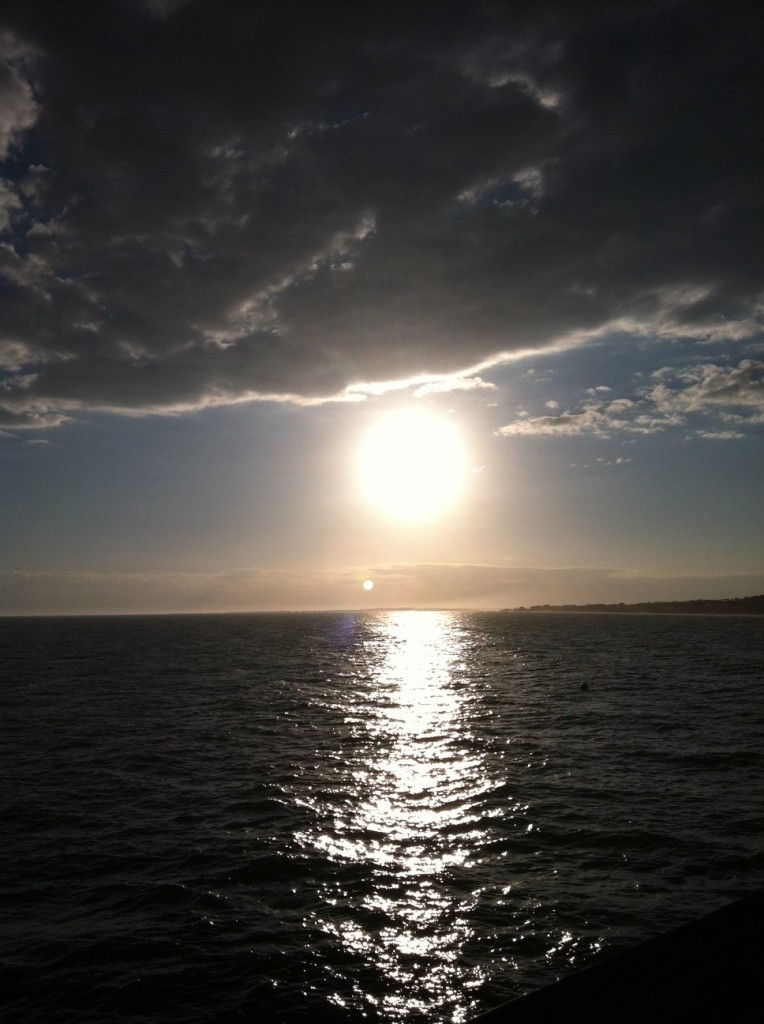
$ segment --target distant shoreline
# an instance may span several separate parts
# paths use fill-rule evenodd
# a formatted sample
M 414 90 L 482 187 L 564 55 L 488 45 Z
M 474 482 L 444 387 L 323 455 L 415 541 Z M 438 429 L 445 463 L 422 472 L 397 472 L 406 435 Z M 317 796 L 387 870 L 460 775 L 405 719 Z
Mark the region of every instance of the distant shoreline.
M 528 607 L 508 608 L 504 611 L 531 613 L 560 612 L 586 614 L 604 613 L 617 614 L 686 614 L 709 615 L 764 615 L 764 594 L 750 597 L 724 599 L 701 599 L 685 601 L 672 601 L 606 604 L 564 605 L 535 605 Z
M 759 616 L 764 614 L 764 594 L 742 598 L 630 603 L 603 603 L 554 605 L 550 604 L 486 609 L 475 607 L 438 607 L 420 608 L 409 606 L 379 606 L 371 608 L 276 609 L 178 611 L 153 611 L 147 612 L 125 611 L 53 613 L 0 613 L 0 620 L 27 619 L 159 618 L 166 617 L 274 616 L 295 615 L 377 614 L 407 611 L 437 611 L 506 614 L 558 613 L 563 614 L 671 614 Z

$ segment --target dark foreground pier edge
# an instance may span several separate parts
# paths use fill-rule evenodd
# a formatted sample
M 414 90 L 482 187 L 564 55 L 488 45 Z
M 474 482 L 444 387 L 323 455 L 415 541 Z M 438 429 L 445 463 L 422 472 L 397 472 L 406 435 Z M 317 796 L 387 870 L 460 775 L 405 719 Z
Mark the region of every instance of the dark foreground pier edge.
M 701 918 L 580 971 L 546 987 L 499 1006 L 473 1019 L 473 1024 L 618 1024 L 700 1024 L 764 1024 L 764 890 L 738 900 Z

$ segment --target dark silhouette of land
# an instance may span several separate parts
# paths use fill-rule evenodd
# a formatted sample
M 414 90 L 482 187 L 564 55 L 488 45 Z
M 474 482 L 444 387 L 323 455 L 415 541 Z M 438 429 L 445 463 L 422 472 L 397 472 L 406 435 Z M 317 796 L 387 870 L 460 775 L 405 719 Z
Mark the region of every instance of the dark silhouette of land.
M 620 603 L 616 604 L 554 605 L 533 605 L 528 608 L 522 607 L 507 610 L 518 612 L 556 612 L 601 613 L 698 614 L 764 615 L 764 594 L 739 598 L 725 599 L 702 599 L 686 601 L 646 602 L 631 604 Z

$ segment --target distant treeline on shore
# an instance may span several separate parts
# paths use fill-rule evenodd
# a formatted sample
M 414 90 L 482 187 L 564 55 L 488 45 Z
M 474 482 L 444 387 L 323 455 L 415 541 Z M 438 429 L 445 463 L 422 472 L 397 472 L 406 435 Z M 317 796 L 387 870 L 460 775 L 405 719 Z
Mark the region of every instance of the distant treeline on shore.
M 507 610 L 522 612 L 568 612 L 591 613 L 659 613 L 690 614 L 718 614 L 755 615 L 764 614 L 764 594 L 740 598 L 724 599 L 702 599 L 686 601 L 646 602 L 631 604 L 620 603 L 616 604 L 555 605 L 534 605 L 527 608 L 521 607 Z

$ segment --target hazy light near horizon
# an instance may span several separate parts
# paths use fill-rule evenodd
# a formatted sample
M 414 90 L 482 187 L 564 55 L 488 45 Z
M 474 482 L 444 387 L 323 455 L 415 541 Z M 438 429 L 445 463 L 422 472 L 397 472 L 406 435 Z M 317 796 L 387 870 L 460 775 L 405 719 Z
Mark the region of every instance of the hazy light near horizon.
M 462 494 L 466 477 L 466 452 L 463 440 L 456 426 L 445 418 L 425 410 L 401 408 L 379 418 L 364 436 L 359 447 L 358 468 L 362 494 L 375 510 L 387 516 L 409 522 L 428 521 L 444 514 Z
M 374 583 L 372 579 L 367 579 L 363 581 L 362 587 L 366 591 L 370 591 L 374 589 Z

